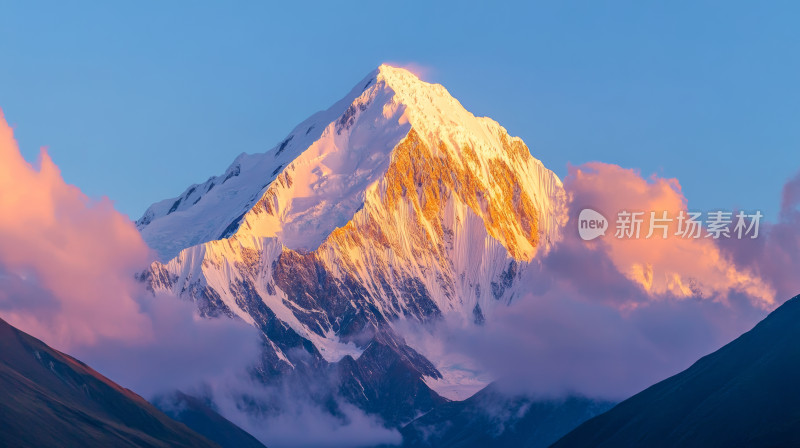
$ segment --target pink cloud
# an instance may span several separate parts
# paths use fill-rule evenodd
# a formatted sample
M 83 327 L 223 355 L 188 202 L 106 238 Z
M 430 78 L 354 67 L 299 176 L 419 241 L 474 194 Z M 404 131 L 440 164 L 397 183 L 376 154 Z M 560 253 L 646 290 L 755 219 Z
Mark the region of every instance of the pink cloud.
M 58 169 L 43 149 L 36 168 L 22 158 L 10 128 L 0 116 L 0 244 L 0 262 L 6 278 L 16 277 L 17 282 L 35 282 L 37 287 L 49 292 L 56 300 L 58 306 L 39 310 L 36 314 L 26 312 L 25 308 L 3 309 L 2 303 L 12 299 L 0 292 L 2 316 L 12 324 L 64 349 L 97 343 L 98 338 L 145 342 L 153 338 L 149 320 L 140 311 L 133 295 L 136 288 L 131 274 L 138 268 L 146 265 L 148 250 L 130 221 L 115 211 L 109 199 L 91 200 L 76 187 L 65 184 Z
M 721 247 L 739 266 L 745 266 L 766 280 L 776 292 L 776 296 L 780 301 L 800 293 L 800 233 L 800 172 L 799 172 L 783 186 L 781 208 L 778 221 L 774 223 L 767 222 L 763 227 L 763 233 L 757 239 L 724 241 Z
M 684 238 L 675 235 L 678 230 L 677 215 L 688 212 L 687 203 L 677 179 L 666 179 L 653 176 L 645 180 L 634 170 L 594 161 L 581 167 L 571 167 L 564 184 L 570 196 L 570 220 L 566 234 L 568 239 L 564 244 L 585 243 L 576 240 L 577 228 L 575 219 L 582 208 L 588 207 L 602 212 L 611 223 L 607 234 L 589 246 L 599 246 L 606 252 L 618 271 L 643 288 L 652 296 L 670 295 L 683 298 L 700 297 L 722 300 L 732 291 L 743 291 L 765 310 L 775 305 L 775 292 L 771 285 L 747 268 L 736 265 L 719 246 L 719 241 L 706 237 L 703 231 L 701 238 Z M 644 212 L 640 238 L 616 238 L 614 224 L 618 213 L 623 212 Z M 667 238 L 663 238 L 663 231 L 656 228 L 649 239 L 651 212 L 660 219 L 664 211 L 674 220 L 667 222 Z
M 133 277 L 150 263 L 151 253 L 130 220 L 115 210 L 109 199 L 91 200 L 77 188 L 64 182 L 58 169 L 43 149 L 35 167 L 23 159 L 10 128 L 0 112 L 0 316 L 11 324 L 55 347 L 80 358 L 115 380 L 142 393 L 153 393 L 159 388 L 174 388 L 237 369 L 243 369 L 259 358 L 259 340 L 253 327 L 231 320 L 214 322 L 195 316 L 193 304 L 172 297 L 154 297 Z

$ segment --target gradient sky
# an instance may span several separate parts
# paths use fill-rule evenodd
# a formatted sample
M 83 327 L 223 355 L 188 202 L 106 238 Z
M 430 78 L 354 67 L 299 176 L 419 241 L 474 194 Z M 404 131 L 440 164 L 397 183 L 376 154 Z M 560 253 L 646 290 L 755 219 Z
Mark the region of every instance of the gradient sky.
M 188 185 L 223 172 L 238 153 L 267 151 L 308 115 L 331 105 L 383 61 L 425 67 L 423 79 L 441 83 L 475 115 L 488 115 L 525 140 L 535 156 L 563 178 L 568 165 L 597 160 L 679 179 L 692 209 L 740 208 L 761 210 L 774 219 L 779 207 L 781 185 L 800 168 L 800 6 L 797 2 L 694 1 L 657 2 L 529 2 L 502 6 L 465 2 L 334 2 L 315 4 L 304 2 L 237 2 L 235 6 L 197 2 L 38 2 L 0 2 L 0 107 L 14 128 L 26 159 L 34 160 L 40 147 L 46 145 L 65 178 L 91 196 L 109 195 L 119 210 L 137 219 L 150 203 L 180 194 Z

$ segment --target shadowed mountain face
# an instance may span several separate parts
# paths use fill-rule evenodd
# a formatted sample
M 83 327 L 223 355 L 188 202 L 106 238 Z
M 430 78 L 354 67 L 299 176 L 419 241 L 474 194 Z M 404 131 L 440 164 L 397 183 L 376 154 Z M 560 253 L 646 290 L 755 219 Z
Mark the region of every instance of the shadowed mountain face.
M 0 318 L 0 445 L 6 447 L 218 447 L 214 443 L 165 415 L 138 395 L 117 385 L 74 358 L 52 349 L 40 341 L 16 329 Z
M 521 396 L 509 396 L 499 391 L 493 383 L 466 400 L 443 404 L 401 429 L 404 447 L 457 447 L 461 448 L 498 446 L 507 447 L 547 447 L 569 431 L 588 419 L 609 409 L 614 403 L 598 401 L 580 397 L 550 400 L 539 400 Z
M 556 447 L 680 446 L 685 447 L 739 446 L 754 447 L 777 447 L 800 446 L 800 335 L 800 296 L 796 296 L 777 309 L 751 330 L 719 350 L 699 360 L 688 369 L 651 387 L 621 403 L 608 412 L 586 422 L 556 443 Z

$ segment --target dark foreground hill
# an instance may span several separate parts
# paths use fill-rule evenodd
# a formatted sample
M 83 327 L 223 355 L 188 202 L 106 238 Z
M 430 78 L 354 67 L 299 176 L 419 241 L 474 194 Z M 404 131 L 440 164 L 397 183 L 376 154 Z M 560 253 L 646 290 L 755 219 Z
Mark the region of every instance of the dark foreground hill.
M 8 447 L 218 447 L 218 445 L 164 414 L 138 395 L 119 386 L 76 359 L 53 349 L 0 319 L 0 446 Z
M 655 385 L 624 401 L 609 411 L 586 422 L 557 442 L 554 447 L 609 447 L 632 446 L 663 447 L 671 446 L 692 447 L 779 447 L 800 446 L 800 295 L 785 303 L 747 333 L 715 352 L 701 359 L 686 370 Z
M 223 448 L 267 448 L 254 437 L 220 415 L 209 401 L 205 400 L 179 392 L 176 392 L 167 396 L 160 397 L 152 403 L 170 417 L 179 422 L 183 423 L 193 430 L 217 443 Z

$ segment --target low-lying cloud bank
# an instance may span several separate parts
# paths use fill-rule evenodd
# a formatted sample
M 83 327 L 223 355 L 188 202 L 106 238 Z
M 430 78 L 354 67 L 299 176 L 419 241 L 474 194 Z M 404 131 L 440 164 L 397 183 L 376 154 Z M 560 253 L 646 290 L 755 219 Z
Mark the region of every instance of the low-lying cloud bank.
M 224 416 L 269 446 L 280 448 L 341 448 L 370 447 L 399 444 L 402 438 L 397 430 L 386 428 L 379 417 L 369 415 L 337 395 L 337 381 L 333 374 L 322 373 L 315 384 L 306 384 L 289 379 L 267 386 L 247 378 L 222 383 L 194 392 L 213 401 Z

